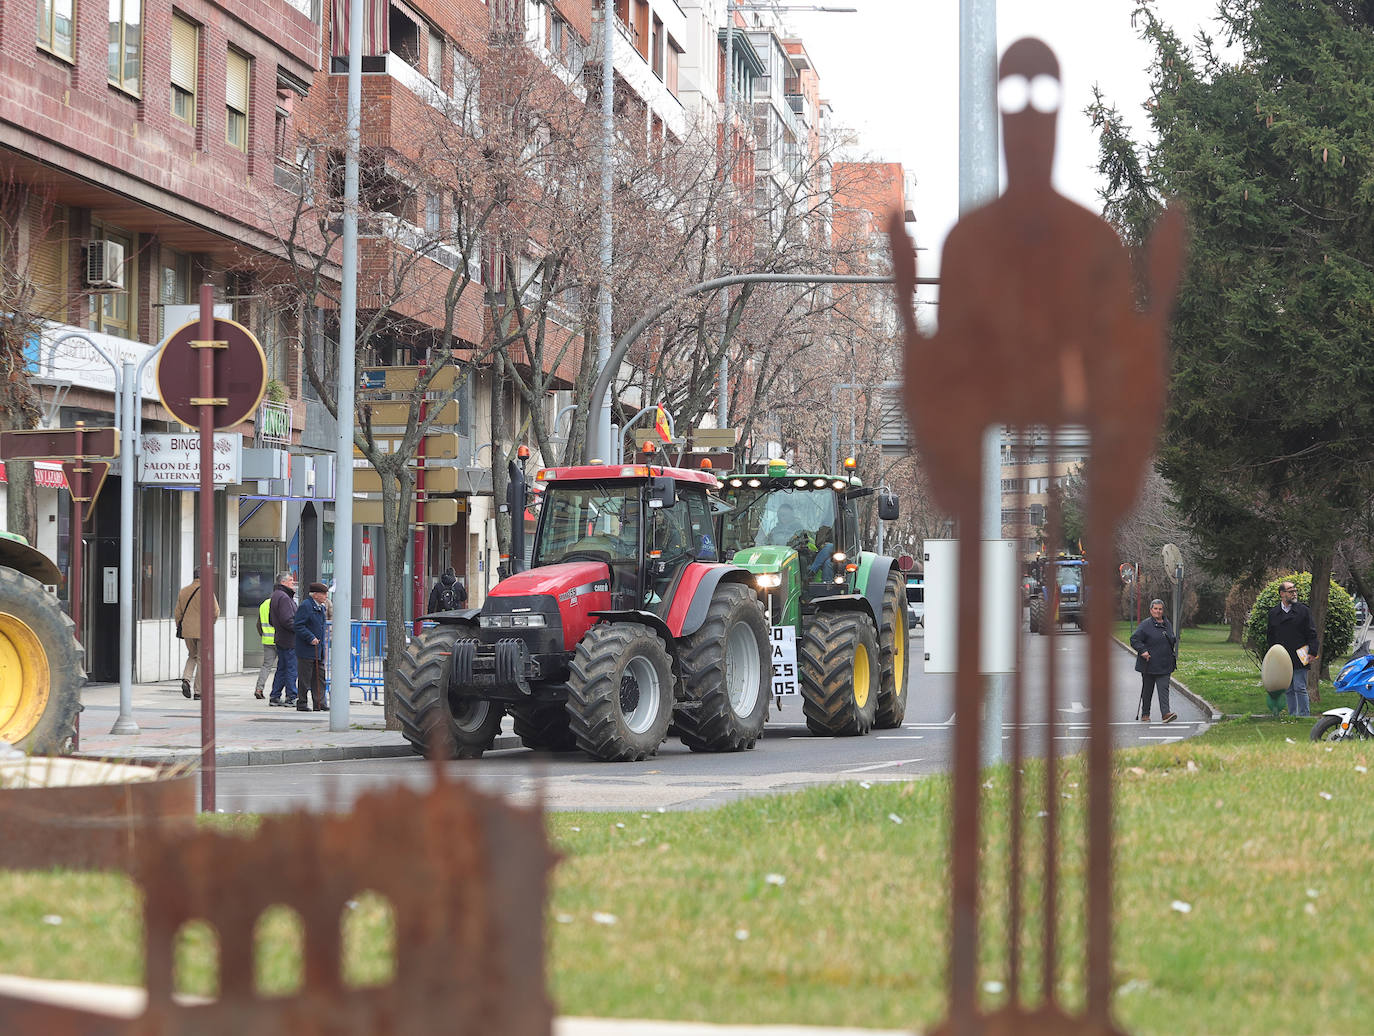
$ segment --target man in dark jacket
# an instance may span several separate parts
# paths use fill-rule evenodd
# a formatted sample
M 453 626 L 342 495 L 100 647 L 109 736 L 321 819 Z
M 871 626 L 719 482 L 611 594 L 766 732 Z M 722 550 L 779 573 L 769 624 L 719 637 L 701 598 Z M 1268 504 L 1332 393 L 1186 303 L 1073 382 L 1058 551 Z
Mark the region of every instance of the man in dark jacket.
M 430 613 L 466 608 L 467 594 L 465 586 L 458 579 L 453 568 L 449 567 L 436 581 L 430 592 L 427 611 Z
M 308 596 L 301 604 L 295 615 L 295 651 L 299 673 L 297 711 L 309 711 L 313 703 L 313 711 L 323 711 L 325 695 L 325 637 L 327 617 L 326 606 L 328 587 L 321 582 L 312 582 L 308 588 Z
M 1285 579 L 1280 585 L 1280 604 L 1269 610 L 1267 628 L 1267 648 L 1279 643 L 1287 650 L 1293 665 L 1293 676 L 1286 693 L 1288 713 L 1292 716 L 1310 716 L 1310 710 L 1307 686 L 1309 664 L 1316 659 L 1318 651 L 1317 632 L 1308 606 L 1298 601 L 1296 586 L 1292 579 Z
M 288 571 L 280 573 L 274 586 L 269 606 L 269 620 L 275 632 L 275 642 L 278 646 L 277 666 L 270 695 L 269 704 L 273 706 L 294 705 L 296 701 L 297 668 L 295 652 L 293 648 L 295 640 L 295 618 L 297 607 L 295 596 L 296 582 L 293 574 Z
M 1169 708 L 1170 675 L 1177 666 L 1177 637 L 1164 615 L 1164 603 L 1157 599 L 1150 603 L 1150 616 L 1143 620 L 1130 637 L 1130 644 L 1137 652 L 1136 671 L 1142 674 L 1142 689 L 1140 703 L 1140 720 L 1150 723 L 1150 712 L 1153 695 L 1157 689 L 1163 723 L 1173 722 L 1178 717 Z

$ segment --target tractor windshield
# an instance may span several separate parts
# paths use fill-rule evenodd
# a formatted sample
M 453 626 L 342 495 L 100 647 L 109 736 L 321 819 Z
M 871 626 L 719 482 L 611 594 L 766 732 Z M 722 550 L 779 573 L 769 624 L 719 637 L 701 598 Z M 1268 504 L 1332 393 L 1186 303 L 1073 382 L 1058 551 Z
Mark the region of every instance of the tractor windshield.
M 1079 585 L 1083 579 L 1083 569 L 1081 565 L 1057 565 L 1055 569 L 1057 586 L 1062 586 L 1066 585 L 1075 586 Z
M 763 545 L 810 545 L 813 552 L 822 540 L 833 541 L 835 524 L 835 493 L 830 489 L 794 488 L 757 488 L 739 487 L 726 490 L 723 497 L 735 508 L 723 517 L 722 541 L 727 557 L 742 549 Z
M 639 555 L 640 482 L 599 482 L 562 485 L 554 482 L 545 488 L 538 536 L 533 555 L 533 566 L 553 565 L 575 554 L 602 560 L 637 562 Z

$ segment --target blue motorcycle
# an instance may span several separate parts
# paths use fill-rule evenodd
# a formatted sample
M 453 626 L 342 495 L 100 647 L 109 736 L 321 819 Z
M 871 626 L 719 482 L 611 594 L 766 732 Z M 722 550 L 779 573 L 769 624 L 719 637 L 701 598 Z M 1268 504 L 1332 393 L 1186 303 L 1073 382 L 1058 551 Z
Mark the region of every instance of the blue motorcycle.
M 1314 726 L 1310 734 L 1311 741 L 1336 741 L 1348 739 L 1374 739 L 1374 654 L 1370 650 L 1370 641 L 1364 640 L 1354 656 L 1341 670 L 1334 683 L 1335 692 L 1357 692 L 1360 700 L 1355 708 L 1338 708 L 1325 711 Z

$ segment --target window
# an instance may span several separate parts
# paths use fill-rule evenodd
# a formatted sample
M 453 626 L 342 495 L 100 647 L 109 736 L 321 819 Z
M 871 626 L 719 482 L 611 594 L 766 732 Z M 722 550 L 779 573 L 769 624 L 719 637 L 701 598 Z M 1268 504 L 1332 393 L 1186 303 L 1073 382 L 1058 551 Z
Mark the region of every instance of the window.
M 442 212 L 441 195 L 436 191 L 431 191 L 426 195 L 425 206 L 425 231 L 436 238 L 442 231 Z
M 180 586 L 180 515 L 182 492 L 144 486 L 137 495 L 141 510 L 141 520 L 139 588 L 140 617 L 144 619 L 165 619 L 171 615 Z
M 166 326 L 165 315 L 165 305 L 186 305 L 191 301 L 191 256 L 164 247 L 161 252 L 158 286 L 158 311 L 159 339 L 166 336 L 167 332 L 174 329 Z
M 652 70 L 661 81 L 665 74 L 664 49 L 663 45 L 664 35 L 663 22 L 656 16 L 652 20 L 652 27 L 650 61 Z
M 467 132 L 476 132 L 480 124 L 479 111 L 480 78 L 477 66 L 468 58 L 454 47 L 453 52 L 453 77 L 451 91 L 453 99 L 455 121 Z
M 109 0 L 108 77 L 110 84 L 134 95 L 140 94 L 142 13 L 142 0 Z
M 250 63 L 249 58 L 235 50 L 230 49 L 227 54 L 226 77 L 226 141 L 235 148 L 246 153 L 248 149 L 248 128 Z
M 174 117 L 192 126 L 196 125 L 196 88 L 198 64 L 199 36 L 199 27 L 174 13 L 172 19 L 170 59 L 171 63 L 171 110 Z
M 119 244 L 124 248 L 125 261 L 123 269 L 124 289 L 104 292 L 93 296 L 92 329 L 128 339 L 135 339 L 131 301 L 137 281 L 133 235 L 111 228 L 95 226 L 92 235 Z
M 664 77 L 665 84 L 671 93 L 676 96 L 679 90 L 679 79 L 680 57 L 683 50 L 670 34 L 667 38 L 666 59 L 666 65 Z
M 71 60 L 74 56 L 73 43 L 73 24 L 74 0 L 38 0 L 37 17 L 37 42 L 39 47 L 55 55 Z
M 443 37 L 431 27 L 428 32 L 428 49 L 427 56 L 428 78 L 437 85 L 440 83 L 442 73 Z

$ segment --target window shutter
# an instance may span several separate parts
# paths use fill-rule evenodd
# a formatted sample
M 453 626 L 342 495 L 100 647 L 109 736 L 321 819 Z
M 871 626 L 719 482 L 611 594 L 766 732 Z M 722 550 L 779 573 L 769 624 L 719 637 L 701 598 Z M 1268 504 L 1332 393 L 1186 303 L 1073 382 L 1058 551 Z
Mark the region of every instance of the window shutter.
M 171 65 L 170 80 L 173 85 L 189 93 L 196 93 L 198 38 L 198 27 L 178 16 L 174 15 L 172 21 L 171 46 Z
M 249 62 L 246 57 L 234 50 L 229 50 L 227 57 L 226 80 L 226 102 L 228 107 L 244 114 L 248 113 L 249 80 Z

